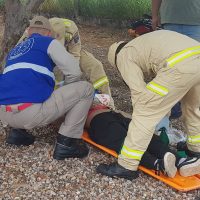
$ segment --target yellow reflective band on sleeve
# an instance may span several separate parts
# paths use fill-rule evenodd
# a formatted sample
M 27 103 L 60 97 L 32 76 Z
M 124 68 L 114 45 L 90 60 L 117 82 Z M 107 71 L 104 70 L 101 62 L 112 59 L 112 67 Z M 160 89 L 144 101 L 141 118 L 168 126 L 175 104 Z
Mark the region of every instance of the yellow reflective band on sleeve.
M 171 67 L 172 67 L 176 64 L 187 58 L 188 58 L 194 55 L 200 54 L 200 46 L 195 46 L 197 47 L 188 48 L 174 55 L 168 59 L 167 60 L 168 65 Z
M 68 41 L 70 41 L 72 38 L 72 34 L 67 32 L 65 35 L 65 39 Z
M 188 142 L 188 143 L 192 144 L 196 144 L 200 143 L 200 133 L 199 135 L 193 136 L 188 136 L 187 140 Z
M 168 94 L 169 90 L 168 92 L 168 89 L 152 81 L 148 83 L 146 87 L 148 89 L 160 95 L 160 96 L 164 96 Z
M 71 26 L 71 22 L 67 19 L 64 19 L 63 21 L 66 27 L 70 27 Z
M 140 161 L 144 153 L 143 151 L 135 150 L 131 149 L 124 145 L 122 148 L 121 153 L 123 155 L 127 157 L 128 158 L 135 159 Z
M 94 83 L 93 82 L 93 86 L 96 90 L 97 89 L 106 84 L 109 83 L 108 78 L 106 76 L 98 80 Z

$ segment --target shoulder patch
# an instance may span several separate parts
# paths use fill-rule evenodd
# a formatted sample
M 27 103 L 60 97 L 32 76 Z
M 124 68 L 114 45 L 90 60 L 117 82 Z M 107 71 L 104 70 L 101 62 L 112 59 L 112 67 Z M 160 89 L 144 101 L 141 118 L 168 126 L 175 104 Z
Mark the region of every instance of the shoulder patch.
M 20 43 L 15 47 L 12 49 L 8 56 L 8 60 L 12 60 L 17 58 L 25 54 L 30 51 L 34 43 L 34 38 L 29 38 L 31 39 L 26 39 L 26 40 Z

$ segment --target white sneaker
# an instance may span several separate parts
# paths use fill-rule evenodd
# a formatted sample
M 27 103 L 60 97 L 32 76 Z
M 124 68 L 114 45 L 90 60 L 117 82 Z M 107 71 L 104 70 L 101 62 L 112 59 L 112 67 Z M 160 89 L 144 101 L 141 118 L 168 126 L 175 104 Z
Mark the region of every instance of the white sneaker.
M 176 166 L 175 165 L 176 159 L 175 155 L 170 152 L 166 152 L 163 158 L 164 159 L 158 159 L 156 163 L 155 162 L 156 174 L 159 176 L 161 171 L 164 175 L 168 175 L 167 176 L 172 178 L 175 177 L 177 170 Z
M 189 157 L 187 158 L 180 164 L 178 166 L 179 171 L 181 176 L 187 177 L 188 176 L 192 176 L 198 174 L 200 174 L 200 157 L 196 158 L 198 157 Z
M 177 169 L 175 165 L 176 159 L 175 155 L 169 152 L 168 152 L 164 155 L 163 162 L 164 160 L 164 165 L 165 173 L 166 173 L 168 177 L 174 178 L 176 174 L 177 170 Z

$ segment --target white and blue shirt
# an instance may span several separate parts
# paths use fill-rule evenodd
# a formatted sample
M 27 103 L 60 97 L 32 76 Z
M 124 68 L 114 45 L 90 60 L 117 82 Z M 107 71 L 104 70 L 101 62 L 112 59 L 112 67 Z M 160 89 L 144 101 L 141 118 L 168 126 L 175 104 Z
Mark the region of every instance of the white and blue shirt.
M 6 64 L 5 68 L 2 75 L 0 75 L 0 105 L 7 105 L 21 103 L 41 103 L 48 99 L 52 93 L 54 89 L 55 83 L 55 78 L 53 72 L 54 67 L 58 65 L 65 75 L 71 77 L 71 82 L 75 81 L 81 74 L 78 63 L 69 53 L 65 52 L 65 50 L 59 42 L 54 39 L 50 37 L 42 36 L 38 34 L 32 34 L 28 39 L 20 43 L 15 47 L 11 50 L 7 57 Z

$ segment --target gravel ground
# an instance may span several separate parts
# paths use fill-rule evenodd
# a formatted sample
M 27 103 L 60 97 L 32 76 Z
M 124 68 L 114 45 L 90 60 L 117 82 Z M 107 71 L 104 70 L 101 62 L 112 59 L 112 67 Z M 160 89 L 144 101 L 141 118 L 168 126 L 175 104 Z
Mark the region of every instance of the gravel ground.
M 104 162 L 109 163 L 114 161 L 115 159 L 99 150 L 90 146 L 90 152 L 87 158 L 83 159 L 67 159 L 64 161 L 57 161 L 52 159 L 52 152 L 55 139 L 61 120 L 58 121 L 46 127 L 35 129 L 30 132 L 37 137 L 36 142 L 32 145 L 28 147 L 22 147 L 18 148 L 5 144 L 5 138 L 8 130 L 0 123 L 0 200 L 32 200 L 36 199 L 49 200 L 60 200 L 64 199 L 87 200 L 138 200 L 142 199 L 151 200 L 196 200 L 200 199 L 200 191 L 196 190 L 186 193 L 177 192 L 163 183 L 141 172 L 139 178 L 131 182 L 123 179 L 113 179 L 95 173 L 96 166 Z M 108 28 L 85 26 L 80 26 L 83 46 L 103 62 L 106 71 L 111 81 L 111 87 L 114 99 L 115 99 L 117 108 L 131 113 L 130 94 L 127 88 L 116 69 L 112 69 L 108 64 L 106 57 L 108 46 L 115 41 L 120 40 L 124 38 L 129 39 L 125 31 L 121 30 L 113 30 Z M 178 120 L 173 122 L 176 128 L 182 128 L 182 123 Z

